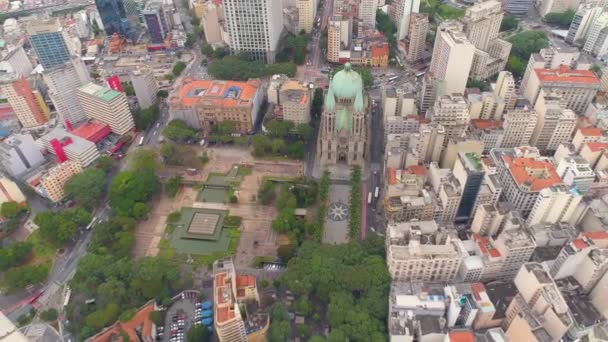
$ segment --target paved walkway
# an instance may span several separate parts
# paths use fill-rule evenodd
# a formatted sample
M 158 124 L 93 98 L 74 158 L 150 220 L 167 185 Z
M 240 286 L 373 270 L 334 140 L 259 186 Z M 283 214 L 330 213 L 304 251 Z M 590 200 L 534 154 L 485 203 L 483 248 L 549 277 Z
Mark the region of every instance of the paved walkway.
M 350 185 L 338 184 L 330 184 L 329 192 L 327 216 L 325 220 L 325 226 L 323 239 L 323 243 L 336 244 L 340 244 L 348 242 L 348 214 L 349 210 L 348 206 L 351 188 Z

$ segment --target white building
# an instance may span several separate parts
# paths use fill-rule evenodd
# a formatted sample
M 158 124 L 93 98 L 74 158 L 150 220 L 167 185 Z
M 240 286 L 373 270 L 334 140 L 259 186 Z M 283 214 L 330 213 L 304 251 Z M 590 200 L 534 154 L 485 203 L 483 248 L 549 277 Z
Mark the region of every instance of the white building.
M 595 180 L 596 174 L 585 159 L 579 156 L 575 156 L 571 157 L 564 157 L 557 165 L 556 171 L 561 178 L 564 184 L 568 186 L 576 189 L 576 191 L 584 195 L 591 188 L 592 184 Z
M 410 18 L 414 13 L 418 13 L 420 5 L 420 0 L 393 0 L 389 8 L 389 15 L 397 27 L 396 40 L 402 40 L 409 35 L 409 30 Z
M 514 78 L 511 72 L 507 71 L 501 71 L 498 75 L 497 81 L 494 86 L 494 93 L 498 96 L 503 99 L 504 103 L 504 115 L 509 111 L 514 109 L 517 99 L 517 91 Z
M 358 11 L 359 9 L 358 17 L 363 23 L 372 27 L 376 27 L 376 14 L 378 6 L 378 0 L 360 0 Z
M 497 38 L 504 12 L 502 10 L 502 5 L 500 1 L 494 0 L 489 0 L 487 1 L 477 3 L 471 7 L 467 8 L 463 19 L 464 25 L 464 31 L 466 34 L 468 39 L 476 48 L 484 51 L 488 50 L 491 41 Z
M 152 106 L 156 103 L 157 98 L 157 94 L 159 90 L 156 80 L 152 71 L 147 69 L 142 70 L 134 70 L 130 76 L 138 103 L 141 109 L 145 109 Z
M 604 11 L 603 7 L 595 6 L 588 4 L 581 4 L 578 9 L 570 25 L 565 41 L 570 44 L 573 44 L 577 46 L 583 46 L 588 33 L 593 23 L 602 13 Z
M 78 163 L 84 168 L 92 164 L 100 155 L 99 151 L 94 143 L 70 133 L 61 128 L 56 128 L 40 138 L 37 143 L 43 147 L 49 152 L 53 154 L 57 153 L 51 144 L 53 140 L 57 140 L 61 145 L 63 151 L 68 159 Z
M 427 112 L 427 117 L 432 123 L 441 125 L 444 127 L 446 134 L 446 138 L 461 138 L 465 133 L 469 124 L 470 118 L 468 105 L 463 96 L 458 94 L 454 94 L 452 95 L 445 95 L 438 98 L 433 107 L 432 111 Z
M 568 10 L 576 10 L 581 0 L 541 0 L 536 3 L 536 7 L 539 13 L 543 17 L 550 13 L 559 13 L 564 12 Z
M 532 210 L 526 222 L 529 226 L 544 223 L 552 223 L 568 222 L 572 223 L 578 205 L 582 199 L 582 195 L 575 189 L 570 189 L 566 186 L 562 185 L 559 185 L 546 188 L 540 191 Z
M 112 89 L 103 87 L 93 83 L 90 83 L 78 89 L 78 96 L 82 107 L 87 117 L 92 118 L 109 125 L 114 134 L 123 135 L 132 130 L 135 126 L 133 116 L 129 108 L 128 100 L 125 93 L 116 91 Z
M 230 37 L 231 45 L 231 50 L 235 53 L 246 53 L 254 58 L 264 60 L 269 63 L 274 63 L 275 56 L 283 27 L 283 19 L 282 6 L 280 0 L 225 0 L 223 4 L 227 30 Z
M 90 82 L 89 75 L 86 69 L 78 57 L 73 57 L 71 61 L 62 65 L 48 69 L 43 72 L 43 78 L 49 90 L 49 96 L 58 114 L 58 118 L 61 123 L 68 121 L 74 124 L 85 120 L 86 117 L 78 99 L 77 92 L 78 88 Z
M 8 174 L 16 178 L 22 175 L 27 171 L 43 163 L 45 160 L 41 152 L 41 148 L 37 145 L 31 135 L 27 134 L 15 134 L 0 142 L 0 165 Z
M 19 46 L 8 52 L 4 57 L 2 61 L 10 64 L 13 69 L 13 71 L 22 76 L 26 77 L 30 75 L 33 70 L 33 66 L 28 56 L 22 46 Z
M 304 31 L 307 33 L 311 33 L 313 29 L 315 21 L 317 10 L 317 5 L 318 1 L 314 0 L 297 0 L 296 3 L 298 10 L 298 27 L 299 31 Z M 375 19 L 375 12 L 374 14 L 374 21 Z
M 577 116 L 572 110 L 564 108 L 565 104 L 561 97 L 553 93 L 547 94 L 541 91 L 535 106 L 535 110 L 537 114 L 537 122 L 531 140 L 531 144 L 542 151 L 555 151 L 560 144 L 570 141 L 577 124 Z

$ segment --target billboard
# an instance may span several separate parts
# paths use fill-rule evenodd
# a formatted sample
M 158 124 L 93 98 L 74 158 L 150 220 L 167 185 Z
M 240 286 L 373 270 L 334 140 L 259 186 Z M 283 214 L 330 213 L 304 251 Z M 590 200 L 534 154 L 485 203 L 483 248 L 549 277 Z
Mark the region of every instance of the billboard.
M 117 91 L 124 92 L 118 75 L 107 78 L 106 80 L 110 88 Z

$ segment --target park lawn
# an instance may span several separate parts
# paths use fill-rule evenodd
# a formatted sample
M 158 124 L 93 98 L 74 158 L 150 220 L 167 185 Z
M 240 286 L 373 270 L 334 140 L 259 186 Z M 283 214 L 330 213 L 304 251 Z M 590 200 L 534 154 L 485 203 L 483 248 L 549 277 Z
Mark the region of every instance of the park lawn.
M 26 265 L 36 265 L 51 264 L 55 256 L 56 252 L 56 248 L 47 241 L 43 239 L 40 235 L 40 231 L 37 230 L 30 234 L 27 240 L 33 244 L 33 255 Z

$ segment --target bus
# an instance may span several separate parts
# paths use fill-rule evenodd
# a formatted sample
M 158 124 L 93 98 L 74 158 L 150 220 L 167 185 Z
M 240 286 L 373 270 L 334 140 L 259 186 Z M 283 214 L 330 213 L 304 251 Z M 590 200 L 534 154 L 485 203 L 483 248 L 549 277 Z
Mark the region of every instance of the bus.
M 97 217 L 94 217 L 88 225 L 86 226 L 86 230 L 89 230 L 94 226 L 98 219 Z
M 398 78 L 400 77 L 398 76 L 394 76 L 392 77 L 391 77 L 387 80 L 390 82 L 391 82 L 397 79 Z
M 64 296 L 64 301 L 63 305 L 64 307 L 68 305 L 70 300 L 71 294 L 71 290 L 69 286 L 67 287 L 66 287 L 63 294 Z
M 377 198 L 378 198 L 379 194 L 379 187 L 377 187 L 375 188 L 374 197 Z
M 142 146 L 144 141 L 144 136 L 143 136 L 141 137 L 140 138 L 138 144 L 138 146 Z
M 368 196 L 367 203 L 370 204 L 371 204 L 372 197 L 372 193 L 370 192 L 369 191 Z
M 415 74 L 416 78 L 419 78 L 425 75 L 425 72 L 422 72 Z

